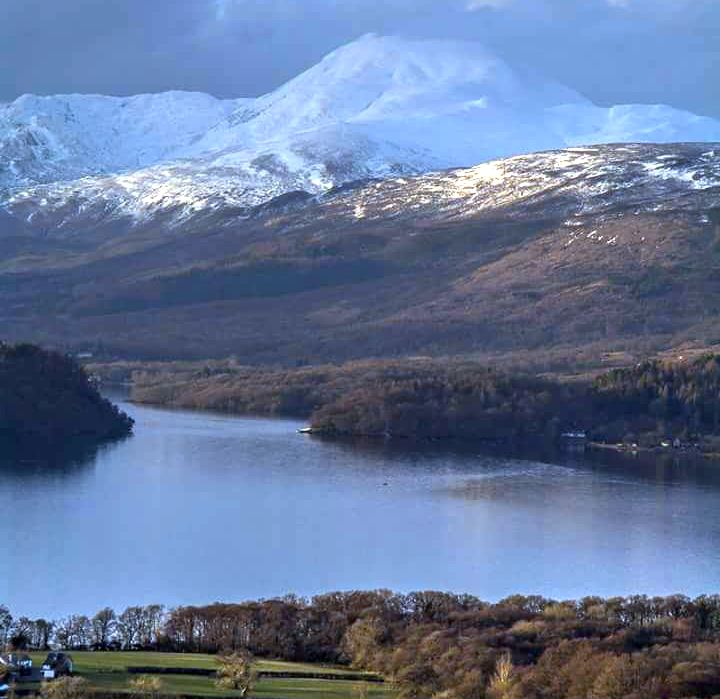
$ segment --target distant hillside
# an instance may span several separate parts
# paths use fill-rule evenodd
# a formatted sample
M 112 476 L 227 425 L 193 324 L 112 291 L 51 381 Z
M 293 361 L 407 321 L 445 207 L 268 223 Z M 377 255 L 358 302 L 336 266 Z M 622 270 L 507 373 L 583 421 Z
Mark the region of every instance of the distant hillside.
M 200 364 L 149 365 L 133 372 L 133 400 L 144 403 L 245 414 L 305 417 L 316 431 L 331 435 L 476 440 L 511 443 L 538 442 L 556 443 L 564 432 L 581 431 L 596 441 L 654 446 L 676 438 L 687 445 L 702 441 L 706 450 L 716 450 L 720 428 L 720 355 L 708 355 L 692 361 L 678 362 L 646 361 L 634 367 L 604 373 L 591 380 L 565 382 L 493 370 L 476 363 L 431 360 L 369 361 L 289 369 L 255 368 L 224 362 Z M 119 371 L 121 367 L 104 368 L 106 375 Z
M 79 440 L 97 442 L 119 438 L 131 433 L 133 421 L 100 395 L 83 370 L 70 358 L 58 353 L 45 351 L 32 345 L 12 345 L 0 344 L 0 438 L 11 442 L 28 443 L 37 447 L 66 445 L 68 441 Z
M 0 322 L 7 337 L 91 352 L 102 358 L 187 359 L 236 356 L 242 363 L 294 365 L 375 357 L 461 356 L 491 363 L 521 363 L 534 370 L 627 364 L 661 352 L 687 353 L 720 345 L 720 144 L 597 146 L 523 156 L 460 170 L 349 185 L 319 197 L 297 192 L 256 208 L 197 212 L 178 227 L 157 216 L 140 226 L 79 207 L 72 225 L 48 212 L 0 220 Z

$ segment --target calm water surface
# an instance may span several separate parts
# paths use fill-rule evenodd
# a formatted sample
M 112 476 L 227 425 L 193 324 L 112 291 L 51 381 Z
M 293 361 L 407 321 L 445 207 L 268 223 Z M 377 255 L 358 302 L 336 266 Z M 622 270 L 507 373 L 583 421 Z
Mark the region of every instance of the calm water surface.
M 401 591 L 430 588 L 469 592 L 491 600 L 516 592 L 537 593 L 560 598 L 642 592 L 650 594 L 718 592 L 720 582 L 720 466 L 639 465 L 630 469 L 570 460 L 563 464 L 483 456 L 473 449 L 460 452 L 377 445 L 372 447 L 324 442 L 296 434 L 300 422 L 237 418 L 123 405 L 137 420 L 135 437 L 52 469 L 41 463 L 0 456 L 0 532 L 5 560 L 0 578 L 0 600 L 18 614 L 58 616 L 72 612 L 92 612 L 105 605 L 201 603 L 333 590 L 386 587 Z

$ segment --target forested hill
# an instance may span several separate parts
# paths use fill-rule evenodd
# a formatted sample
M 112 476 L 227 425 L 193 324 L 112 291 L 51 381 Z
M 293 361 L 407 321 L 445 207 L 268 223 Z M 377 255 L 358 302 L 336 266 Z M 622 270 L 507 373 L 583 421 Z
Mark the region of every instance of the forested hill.
M 127 436 L 132 430 L 133 420 L 102 396 L 82 368 L 71 357 L 27 344 L 12 345 L 0 343 L 0 439 L 36 445 L 64 445 L 70 441 L 100 442 Z
M 720 435 L 720 355 L 706 355 L 692 361 L 674 361 L 648 360 L 633 367 L 604 373 L 591 381 L 567 383 L 518 375 L 514 376 L 468 366 L 448 367 L 437 365 L 428 371 L 386 376 L 383 381 L 370 380 L 317 410 L 313 416 L 313 424 L 321 431 L 345 434 L 392 434 L 401 436 L 448 437 L 515 440 L 535 436 L 557 439 L 561 432 L 580 428 L 597 441 L 640 443 L 648 446 L 676 438 L 686 443 Z
M 690 361 L 645 361 L 631 368 L 607 372 L 591 380 L 564 381 L 494 370 L 475 362 L 419 360 L 371 361 L 289 369 L 242 367 L 231 361 L 148 365 L 105 367 L 104 372 L 123 369 L 134 378 L 133 397 L 138 402 L 242 414 L 272 414 L 308 418 L 318 432 L 345 435 L 384 436 L 419 438 L 450 438 L 514 442 L 539 438 L 555 442 L 564 431 L 581 430 L 597 441 L 638 443 L 650 447 L 670 438 L 689 443 L 720 435 L 720 355 L 706 355 Z

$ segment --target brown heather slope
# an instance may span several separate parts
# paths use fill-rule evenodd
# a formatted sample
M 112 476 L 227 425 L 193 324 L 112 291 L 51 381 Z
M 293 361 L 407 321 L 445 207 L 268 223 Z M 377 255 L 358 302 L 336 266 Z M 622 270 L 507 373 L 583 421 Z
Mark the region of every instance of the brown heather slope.
M 516 363 L 539 370 L 580 369 L 607 361 L 620 364 L 651 354 L 712 347 L 720 341 L 720 148 L 704 143 L 663 146 L 605 146 L 524 156 L 465 170 L 346 187 L 319 198 L 291 194 L 252 211 L 205 211 L 179 228 L 156 220 L 135 222 L 112 215 L 87 221 L 81 215 L 26 223 L 11 217 L 0 218 L 0 293 L 3 299 L 0 317 L 4 336 L 93 351 L 102 358 L 189 359 L 236 356 L 245 364 L 303 364 L 373 357 L 450 356 Z

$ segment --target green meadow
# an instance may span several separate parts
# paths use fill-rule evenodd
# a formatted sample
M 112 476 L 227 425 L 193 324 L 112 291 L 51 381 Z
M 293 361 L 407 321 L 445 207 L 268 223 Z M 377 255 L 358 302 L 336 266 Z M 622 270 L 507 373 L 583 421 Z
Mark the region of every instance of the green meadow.
M 356 673 L 344 667 L 288 662 L 262 659 L 256 662 L 256 669 L 260 672 L 264 671 L 301 673 L 356 674 L 359 680 L 335 680 L 311 678 L 286 678 L 260 677 L 251 696 L 261 699 L 349 699 L 362 696 L 371 699 L 391 699 L 394 695 L 391 685 L 363 681 L 361 673 Z M 131 692 L 130 679 L 139 676 L 128 673 L 128 667 L 194 668 L 216 669 L 215 656 L 205 654 L 141 652 L 72 652 L 75 674 L 88 680 L 92 687 L 103 692 Z M 227 697 L 240 696 L 239 692 L 217 688 L 212 677 L 163 674 L 161 678 L 163 695 L 192 695 L 212 697 Z M 46 653 L 31 653 L 34 665 L 38 668 L 46 657 Z M 21 686 L 34 686 L 28 683 Z

